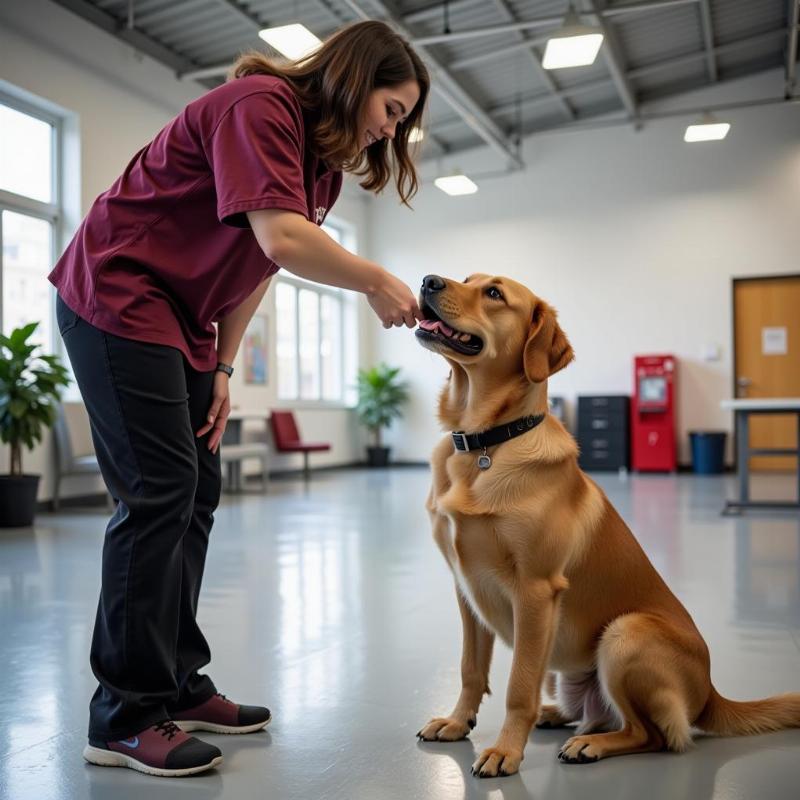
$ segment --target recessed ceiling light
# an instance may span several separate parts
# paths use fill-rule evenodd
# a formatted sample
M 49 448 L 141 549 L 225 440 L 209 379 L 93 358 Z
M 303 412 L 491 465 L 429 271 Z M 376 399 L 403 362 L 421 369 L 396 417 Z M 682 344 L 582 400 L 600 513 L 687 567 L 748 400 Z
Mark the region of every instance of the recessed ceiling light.
M 545 69 L 555 69 L 589 65 L 594 62 L 603 40 L 603 35 L 599 28 L 583 25 L 575 13 L 571 10 L 567 15 L 562 26 L 547 42 L 542 64 Z
M 472 194 L 478 191 L 478 186 L 465 175 L 461 174 L 456 174 L 435 179 L 434 183 L 439 189 L 452 196 Z
M 276 50 L 291 60 L 297 60 L 311 53 L 321 44 L 321 40 L 308 30 L 304 25 L 298 23 L 259 30 L 259 36 Z
M 730 123 L 725 122 L 707 121 L 703 121 L 705 122 L 689 125 L 686 129 L 684 136 L 684 141 L 690 143 L 722 140 L 726 137 L 731 127 Z

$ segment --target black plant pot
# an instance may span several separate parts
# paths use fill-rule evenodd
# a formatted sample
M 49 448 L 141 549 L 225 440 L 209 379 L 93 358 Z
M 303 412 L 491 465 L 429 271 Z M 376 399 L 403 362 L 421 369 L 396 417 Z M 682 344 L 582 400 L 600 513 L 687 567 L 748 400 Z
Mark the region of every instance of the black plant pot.
M 0 528 L 21 527 L 31 526 L 34 518 L 39 480 L 39 475 L 25 475 L 0 475 Z
M 388 466 L 389 460 L 390 448 L 386 447 L 367 447 L 367 463 L 369 467 L 384 467 Z

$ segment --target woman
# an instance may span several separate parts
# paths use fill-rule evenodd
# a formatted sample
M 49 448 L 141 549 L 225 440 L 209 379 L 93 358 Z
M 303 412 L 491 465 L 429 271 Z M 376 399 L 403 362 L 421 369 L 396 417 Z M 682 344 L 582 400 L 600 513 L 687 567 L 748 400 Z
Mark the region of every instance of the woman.
M 416 174 L 408 152 L 408 133 L 421 119 L 429 88 L 428 72 L 410 46 L 381 22 L 362 22 L 339 31 L 308 57 L 289 65 L 274 64 L 258 53 L 245 56 L 234 66 L 233 79 L 191 103 L 135 156 L 116 183 L 96 201 L 49 278 L 58 289 L 57 321 L 91 420 L 96 453 L 106 482 L 118 504 L 104 537 L 101 590 L 90 660 L 99 684 L 90 704 L 89 742 L 83 756 L 93 764 L 128 767 L 156 775 L 185 775 L 209 769 L 222 761 L 219 749 L 188 735 L 185 730 L 243 733 L 263 728 L 271 719 L 267 708 L 237 705 L 219 694 L 210 678 L 197 672 L 210 661 L 210 650 L 195 620 L 208 539 L 220 493 L 219 445 L 230 409 L 228 381 L 243 333 L 279 265 L 303 278 L 364 293 L 385 327 L 413 325 L 422 316 L 410 288 L 378 265 L 345 251 L 318 227 L 338 196 L 344 170 L 363 177 L 362 187 L 378 193 L 393 175 L 403 203 L 417 190 Z

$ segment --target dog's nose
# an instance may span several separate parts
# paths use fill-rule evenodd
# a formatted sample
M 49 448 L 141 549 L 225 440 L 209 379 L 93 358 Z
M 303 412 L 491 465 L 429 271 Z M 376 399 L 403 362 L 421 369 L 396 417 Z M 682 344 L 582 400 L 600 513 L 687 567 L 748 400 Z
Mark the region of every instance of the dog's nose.
M 422 286 L 421 289 L 423 293 L 431 293 L 439 291 L 445 288 L 446 285 L 443 279 L 436 275 L 428 275 L 423 278 Z

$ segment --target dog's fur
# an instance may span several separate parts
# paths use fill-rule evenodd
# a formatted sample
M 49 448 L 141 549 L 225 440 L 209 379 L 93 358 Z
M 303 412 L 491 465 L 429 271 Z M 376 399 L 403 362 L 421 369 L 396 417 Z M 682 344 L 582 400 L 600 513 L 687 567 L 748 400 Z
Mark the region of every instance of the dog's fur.
M 709 650 L 686 609 L 670 591 L 601 489 L 577 467 L 577 443 L 559 422 L 549 414 L 536 429 L 489 449 L 492 465 L 485 471 L 478 469 L 476 452 L 456 452 L 449 434 L 436 446 L 432 458 L 432 487 L 427 503 L 435 540 L 454 574 L 463 629 L 462 690 L 451 716 L 430 720 L 417 735 L 425 741 L 451 741 L 464 738 L 475 724 L 478 708 L 488 688 L 488 675 L 495 634 L 513 648 L 505 721 L 495 745 L 481 752 L 472 771 L 483 777 L 517 773 L 531 726 L 554 727 L 578 721 L 577 733 L 564 744 L 558 758 L 567 763 L 583 763 L 609 756 L 666 749 L 682 751 L 691 743 L 690 727 L 722 735 L 750 734 L 800 726 L 800 693 L 751 702 L 737 702 L 721 697 L 711 684 Z M 425 283 L 419 301 L 428 319 L 440 319 L 457 331 L 479 336 L 484 345 L 478 354 L 458 352 L 443 333 L 417 330 L 422 344 L 445 357 L 452 369 L 439 401 L 439 419 L 446 430 L 482 431 L 523 416 L 547 413 L 547 378 L 573 360 L 573 351 L 550 306 L 513 280 L 478 274 L 461 283 L 439 278 Z M 558 705 L 541 705 L 542 685 L 557 684 Z

